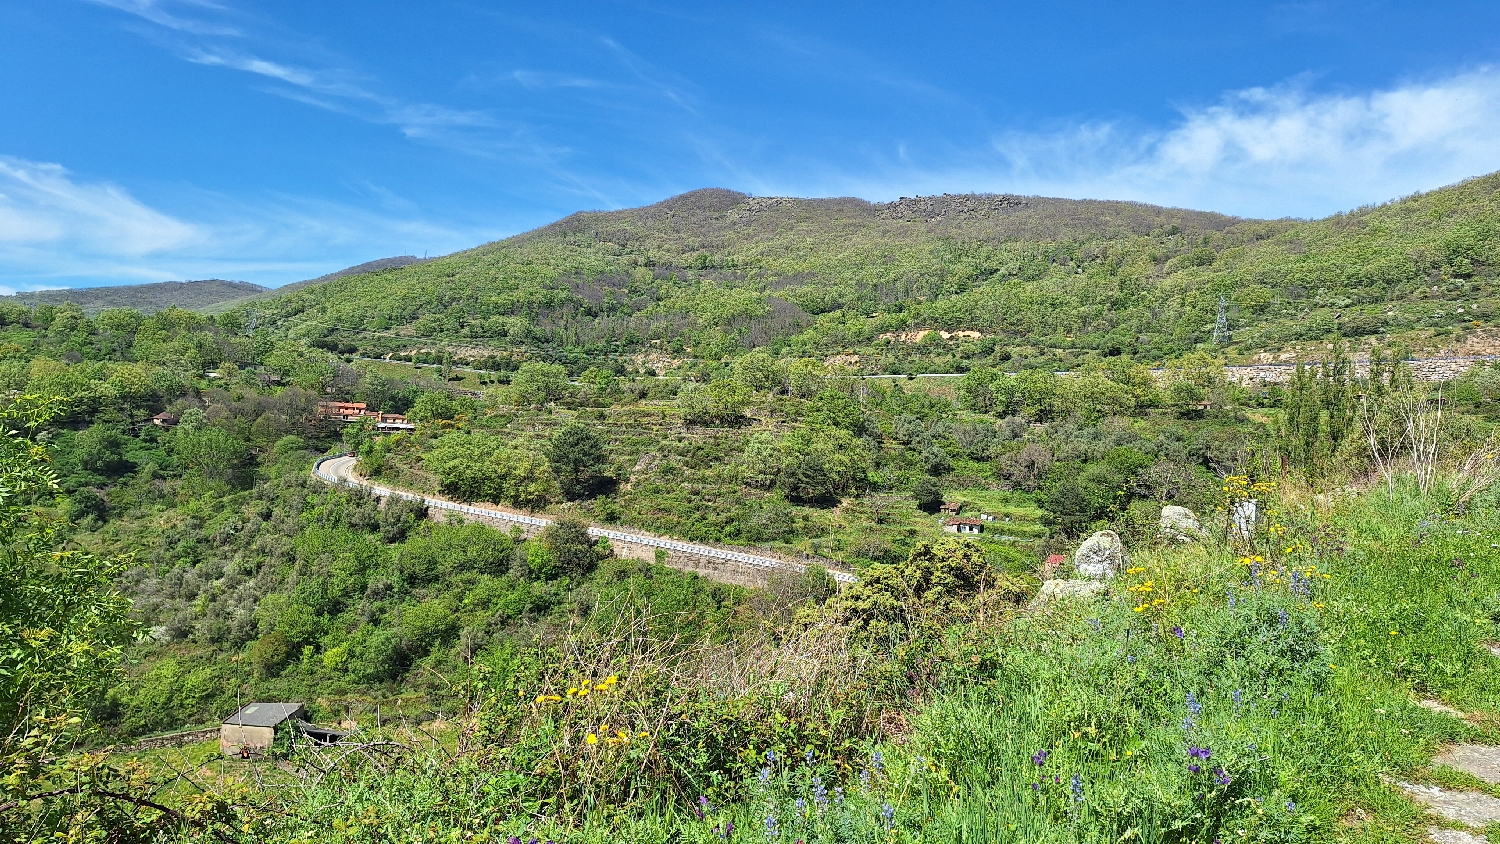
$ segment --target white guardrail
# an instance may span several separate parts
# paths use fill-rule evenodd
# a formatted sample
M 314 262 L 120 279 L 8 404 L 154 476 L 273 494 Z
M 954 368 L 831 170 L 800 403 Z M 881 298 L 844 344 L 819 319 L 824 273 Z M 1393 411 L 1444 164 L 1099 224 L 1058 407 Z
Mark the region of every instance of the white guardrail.
M 472 506 L 384 487 L 368 482 L 360 482 L 338 477 L 324 470 L 323 465 L 327 461 L 352 457 L 351 453 L 324 456 L 315 463 L 313 474 L 320 479 L 332 484 L 365 489 L 379 497 L 392 497 L 423 502 L 431 507 L 543 528 L 551 524 L 550 520 L 486 508 Z M 592 536 L 739 563 L 761 568 L 801 570 L 797 564 L 773 558 L 726 550 L 715 547 L 590 526 L 588 533 Z M 827 574 L 837 582 L 847 584 L 858 582 L 858 578 L 845 572 L 829 569 Z

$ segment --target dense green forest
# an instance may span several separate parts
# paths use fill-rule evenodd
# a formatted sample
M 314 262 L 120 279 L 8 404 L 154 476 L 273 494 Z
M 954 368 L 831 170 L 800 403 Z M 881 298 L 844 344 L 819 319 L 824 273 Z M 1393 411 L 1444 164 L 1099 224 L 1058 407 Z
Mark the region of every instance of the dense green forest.
M 0 376 L 7 431 L 0 450 L 0 635 L 0 821 L 12 840 L 320 840 L 791 841 L 1415 840 L 1426 822 L 1387 779 L 1492 790 L 1428 762 L 1443 741 L 1499 739 L 1500 675 L 1483 643 L 1500 639 L 1499 500 L 1500 367 L 1482 364 L 1444 385 L 1415 382 L 1405 360 L 1414 349 L 1488 337 L 1495 259 L 1495 176 L 1326 220 L 1261 222 L 1137 205 L 1007 197 L 933 197 L 875 206 L 855 200 L 776 200 L 705 190 L 634 211 L 582 215 L 469 253 L 327 281 L 220 313 L 0 306 Z M 171 751 L 131 749 L 139 736 L 216 723 L 247 700 L 302 700 L 312 717 L 402 751 L 332 759 L 278 744 L 266 759 L 222 761 L 213 742 Z M 587 526 L 613 525 L 841 567 L 860 579 L 839 590 L 818 565 L 746 588 L 619 555 Z M 533 538 L 315 480 L 316 458 L 352 452 L 360 474 L 392 487 L 546 515 L 554 524 Z M 1100 595 L 1049 601 L 1042 582 L 1074 578 L 1073 551 L 1101 530 L 1116 533 L 1132 557 Z M 1241 385 L 1224 376 L 1226 361 L 1296 347 L 1303 363 L 1284 385 Z M 415 429 L 389 433 L 319 415 L 326 398 L 407 415 Z M 1202 521 L 1186 535 L 1162 532 L 1163 507 L 1189 507 Z M 886 340 L 878 335 L 928 327 L 979 334 Z M 943 531 L 952 511 L 977 520 L 973 536 Z M 1251 497 L 1261 517 L 1238 527 L 1230 514 Z M 952 378 L 861 378 L 926 370 L 964 373 Z M 1457 720 L 1417 701 L 1470 712 Z

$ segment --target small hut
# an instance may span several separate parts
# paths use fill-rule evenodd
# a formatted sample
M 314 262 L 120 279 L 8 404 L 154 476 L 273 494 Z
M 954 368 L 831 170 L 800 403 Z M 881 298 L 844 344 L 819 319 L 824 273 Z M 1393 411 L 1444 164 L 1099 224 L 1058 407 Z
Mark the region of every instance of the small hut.
M 258 702 L 247 705 L 222 722 L 220 736 L 221 751 L 227 755 L 259 754 L 265 752 L 273 743 L 276 727 L 290 720 L 307 721 L 306 705 L 299 703 L 273 702 Z
M 947 518 L 944 523 L 944 531 L 962 534 L 980 534 L 983 529 L 983 523 L 977 518 Z

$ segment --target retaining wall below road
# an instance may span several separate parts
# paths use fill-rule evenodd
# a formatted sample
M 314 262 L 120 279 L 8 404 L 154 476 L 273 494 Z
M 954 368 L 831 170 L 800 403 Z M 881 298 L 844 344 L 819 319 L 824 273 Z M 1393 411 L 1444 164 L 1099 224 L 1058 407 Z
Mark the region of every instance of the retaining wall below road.
M 812 563 L 824 565 L 833 579 L 843 586 L 858 581 L 853 574 L 836 569 L 831 562 L 822 560 L 796 561 L 635 532 L 596 527 L 589 527 L 590 536 L 608 539 L 619 557 L 655 561 L 658 550 L 666 552 L 665 564 L 674 568 L 697 573 L 716 581 L 752 587 L 766 585 L 773 576 L 801 573 Z M 551 524 L 550 520 L 495 508 L 464 504 L 380 486 L 354 476 L 350 470 L 353 458 L 346 454 L 321 458 L 314 466 L 313 475 L 328 483 L 364 489 L 379 497 L 395 497 L 423 502 L 430 508 L 461 515 L 465 518 L 509 530 L 517 527 L 524 537 L 534 537 Z

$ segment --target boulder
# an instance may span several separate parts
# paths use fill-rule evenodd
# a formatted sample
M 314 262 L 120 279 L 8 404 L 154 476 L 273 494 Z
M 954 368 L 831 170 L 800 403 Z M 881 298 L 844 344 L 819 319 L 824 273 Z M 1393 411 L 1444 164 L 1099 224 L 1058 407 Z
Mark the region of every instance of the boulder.
M 1159 524 L 1159 534 L 1163 539 L 1182 543 L 1202 541 L 1206 536 L 1200 520 L 1191 509 L 1175 505 L 1167 505 L 1162 508 Z
M 1031 602 L 1031 606 L 1035 607 L 1060 600 L 1090 598 L 1103 593 L 1106 587 L 1105 583 L 1095 580 L 1054 580 L 1045 580 Z
M 1075 569 L 1079 578 L 1095 580 L 1109 580 L 1130 564 L 1130 557 L 1121 539 L 1115 532 L 1106 530 L 1095 533 L 1085 540 L 1076 551 L 1074 557 Z

